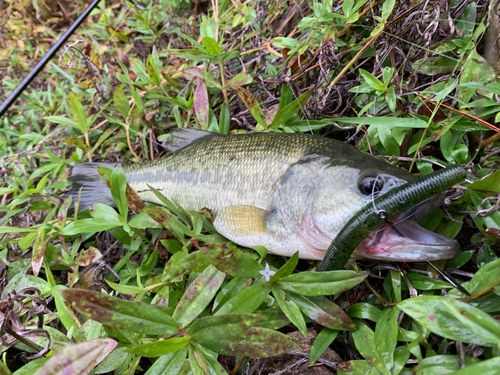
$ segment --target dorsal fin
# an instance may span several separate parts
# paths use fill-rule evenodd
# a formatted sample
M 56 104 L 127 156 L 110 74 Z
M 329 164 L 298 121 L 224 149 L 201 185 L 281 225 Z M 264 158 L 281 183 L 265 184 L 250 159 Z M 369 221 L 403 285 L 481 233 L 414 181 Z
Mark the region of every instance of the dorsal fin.
M 219 134 L 201 130 L 186 128 L 181 129 L 177 129 L 172 132 L 172 136 L 167 142 L 164 146 L 168 151 L 174 152 L 180 149 L 188 146 L 198 139 L 206 137 L 218 136 Z

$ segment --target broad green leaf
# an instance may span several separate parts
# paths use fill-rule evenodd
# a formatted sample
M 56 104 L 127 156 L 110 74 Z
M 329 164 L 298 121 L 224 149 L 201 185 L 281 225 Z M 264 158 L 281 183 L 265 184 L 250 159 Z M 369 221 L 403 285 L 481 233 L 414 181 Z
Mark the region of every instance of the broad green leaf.
M 359 69 L 359 71 L 360 75 L 364 78 L 367 83 L 376 90 L 380 90 L 382 91 L 386 89 L 386 86 L 378 79 L 370 73 L 363 69 Z
M 234 86 L 233 89 L 236 93 L 240 99 L 249 110 L 252 115 L 259 124 L 265 128 L 267 128 L 267 124 L 264 115 L 260 106 L 256 99 L 251 92 L 242 87 Z
M 255 357 L 266 357 L 275 356 L 294 349 L 300 345 L 292 339 L 281 333 L 269 329 L 257 327 L 251 327 L 242 331 L 240 327 L 226 325 L 226 327 L 222 326 L 213 326 L 196 332 L 193 336 L 193 340 L 203 346 L 220 354 Z M 253 315 L 251 314 L 241 314 L 244 315 Z
M 273 286 L 273 294 L 281 309 L 292 323 L 296 326 L 305 337 L 307 337 L 307 329 L 305 321 L 301 311 L 295 303 L 295 302 L 285 299 L 285 293 L 281 290 L 277 289 L 276 286 Z
M 338 375 L 377 375 L 382 374 L 366 360 L 352 360 L 339 364 L 338 369 Z
M 408 273 L 407 277 L 413 287 L 420 290 L 430 290 L 446 288 L 451 289 L 453 286 L 447 282 L 439 280 L 436 280 L 424 275 L 415 273 Z
M 109 355 L 109 353 L 117 346 L 117 341 L 105 338 L 100 338 L 77 344 L 67 346 L 52 356 L 34 375 L 48 375 L 71 374 L 86 374 Z
M 340 331 L 330 329 L 325 327 L 319 332 L 319 333 L 315 339 L 310 351 L 310 355 L 309 362 L 310 365 L 314 363 L 326 350 L 329 346 L 335 339 Z
M 101 293 L 78 289 L 71 289 L 67 288 L 59 291 L 61 295 L 71 306 L 81 313 L 105 325 L 121 329 L 125 329 L 132 332 L 155 335 L 169 335 L 178 333 L 179 324 L 169 315 L 171 309 L 161 306 L 123 300 Z
M 241 86 L 252 83 L 253 82 L 253 78 L 246 72 L 240 72 L 232 78 L 231 79 L 227 84 L 229 85 L 227 86 Z
M 353 271 L 339 270 L 340 271 L 316 272 L 303 272 L 290 275 L 279 280 L 276 285 L 282 289 L 304 295 L 310 296 L 331 295 L 343 292 L 351 289 L 363 281 L 368 276 L 369 272 L 357 272 Z
M 272 284 L 280 279 L 290 275 L 295 269 L 297 265 L 298 261 L 298 252 L 296 252 L 275 274 L 271 276 L 270 281 Z
M 146 357 L 157 357 L 169 354 L 169 353 L 176 352 L 186 346 L 190 340 L 190 336 L 185 336 L 181 337 L 176 337 L 164 340 L 161 340 L 154 342 L 142 345 L 136 346 L 131 347 L 125 350 L 126 352 Z
M 120 220 L 114 220 L 94 218 L 89 218 L 87 219 L 82 219 L 72 222 L 62 229 L 60 233 L 62 235 L 68 236 L 87 232 L 97 232 L 107 230 L 119 226 L 123 224 Z
M 455 372 L 454 375 L 496 375 L 499 373 L 500 365 L 500 358 L 499 356 L 477 363 Z
M 487 177 L 475 182 L 469 186 L 469 189 L 476 190 L 480 190 L 493 191 L 499 193 L 500 193 L 500 170 L 498 170 L 488 176 Z
M 181 299 L 178 303 L 174 312 L 173 317 L 181 326 L 185 327 L 191 323 L 208 305 L 210 303 L 224 281 L 225 275 L 224 273 L 218 270 L 214 266 L 210 265 L 189 285 Z
M 88 130 L 87 116 L 83 107 L 77 95 L 71 92 L 68 96 L 69 100 L 69 104 L 72 116 L 78 128 L 82 134 L 86 134 Z
M 424 296 L 401 301 L 397 306 L 423 326 L 434 333 L 449 339 L 485 346 L 490 346 L 494 347 L 500 345 L 500 323 L 482 311 L 463 302 L 448 297 L 432 296 Z
M 259 273 L 264 267 L 249 255 L 238 249 L 226 255 L 224 248 L 216 245 L 208 245 L 210 246 L 200 248 L 200 250 L 205 256 L 209 263 L 226 274 L 233 277 L 252 278 L 256 278 L 261 276 Z
M 229 110 L 226 104 L 222 104 L 221 107 L 220 111 L 219 124 L 219 130 L 221 134 L 229 134 L 230 124 L 230 115 Z
M 433 375 L 456 375 L 459 371 L 458 362 L 458 356 L 454 355 L 436 355 L 424 359 L 420 361 L 418 365 L 412 370 L 414 374 Z M 465 364 L 469 366 L 477 362 L 479 360 L 468 357 L 465 357 Z
M 117 206 L 121 216 L 123 222 L 127 222 L 128 210 L 128 203 L 127 198 L 125 193 L 127 184 L 125 175 L 123 170 L 121 167 L 113 168 L 110 178 L 110 188 L 111 194 Z
M 31 232 L 35 232 L 39 229 L 35 227 L 27 228 L 11 227 L 5 226 L 0 226 L 0 234 L 7 233 L 20 233 Z
M 393 127 L 416 128 L 427 128 L 428 124 L 424 121 L 418 118 L 407 118 L 385 117 L 362 117 L 360 118 L 341 118 L 335 119 L 336 122 L 347 123 L 351 123 L 361 125 L 368 125 L 389 126 Z
M 68 311 L 67 307 L 65 305 L 64 301 L 59 292 L 64 287 L 60 285 L 57 285 L 52 288 L 51 293 L 54 298 L 54 300 L 58 316 L 65 329 L 72 332 L 72 337 L 75 338 L 78 330 L 78 327 L 75 322 L 73 318 Z
M 221 291 L 217 295 L 214 301 L 213 306 L 213 311 L 215 312 L 219 306 L 223 305 L 229 300 L 233 297 L 238 294 L 244 289 L 249 287 L 252 283 L 252 278 L 247 278 L 249 279 L 239 277 L 235 277 L 222 287 Z
M 487 292 L 496 286 L 500 284 L 500 258 L 488 263 L 479 269 L 470 281 L 467 287 L 469 293 L 474 294 L 478 293 L 481 295 Z
M 373 366 L 378 370 L 384 374 L 389 375 L 392 373 L 385 367 L 384 361 L 381 356 L 376 347 L 375 336 L 374 332 L 367 326 L 363 323 L 357 320 L 357 325 L 358 329 L 352 332 L 352 337 L 355 345 L 361 355 Z
M 197 319 L 187 328 L 188 334 L 192 336 L 195 341 L 199 337 L 205 337 L 210 340 L 214 340 L 223 336 L 225 333 L 234 335 L 238 335 L 262 321 L 266 320 L 266 316 L 262 314 L 241 314 L 232 313 L 216 316 L 208 316 Z
M 121 88 L 118 88 L 114 90 L 113 95 L 114 102 L 118 111 L 122 116 L 125 121 L 128 117 L 130 112 L 130 107 L 128 99 L 123 92 Z
M 212 38 L 207 36 L 203 37 L 202 38 L 202 43 L 208 53 L 213 56 L 220 56 L 221 52 L 221 48 L 219 44 Z
M 308 297 L 297 294 L 296 293 L 288 292 L 286 294 L 289 299 L 296 303 L 302 312 L 316 322 L 328 328 L 335 330 L 342 330 L 351 331 L 355 329 L 356 325 L 344 311 L 337 305 L 324 296 Z
M 145 375 L 157 375 L 174 374 L 178 374 L 186 358 L 187 352 L 187 347 L 184 347 L 176 351 L 159 357 L 148 370 Z
M 124 285 L 115 283 L 105 279 L 106 282 L 111 288 L 119 293 L 130 295 L 136 295 L 144 292 L 146 290 L 142 287 L 131 285 Z
M 384 308 L 378 320 L 375 330 L 375 346 L 387 370 L 391 371 L 394 364 L 394 351 L 397 345 L 398 329 L 398 318 L 399 310 L 394 306 Z
M 263 282 L 251 286 L 245 289 L 225 303 L 216 313 L 216 315 L 220 315 L 230 313 L 251 313 L 257 309 L 264 301 L 271 291 L 271 284 L 268 282 Z
M 286 121 L 302 109 L 302 108 L 307 102 L 312 94 L 312 90 L 309 90 L 304 93 L 301 96 L 285 106 L 284 108 L 279 111 L 272 122 L 269 127 L 271 129 L 277 129 L 281 125 L 285 125 Z
M 368 303 L 356 303 L 347 310 L 348 315 L 352 318 L 367 319 L 372 321 L 377 322 L 380 316 L 381 312 L 378 308 Z

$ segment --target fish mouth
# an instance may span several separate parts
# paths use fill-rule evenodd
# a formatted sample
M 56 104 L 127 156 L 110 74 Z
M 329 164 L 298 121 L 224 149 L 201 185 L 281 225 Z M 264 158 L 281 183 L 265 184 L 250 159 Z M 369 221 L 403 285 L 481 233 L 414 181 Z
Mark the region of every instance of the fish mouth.
M 431 261 L 443 259 L 450 259 L 456 257 L 460 252 L 460 246 L 457 241 L 425 229 L 418 224 L 415 220 L 419 220 L 438 207 L 442 201 L 443 197 L 437 196 L 409 211 L 392 218 L 393 225 L 386 223 L 369 234 L 357 247 L 353 253 L 354 258 L 366 258 L 379 260 L 396 261 L 406 261 L 410 262 L 421 261 Z

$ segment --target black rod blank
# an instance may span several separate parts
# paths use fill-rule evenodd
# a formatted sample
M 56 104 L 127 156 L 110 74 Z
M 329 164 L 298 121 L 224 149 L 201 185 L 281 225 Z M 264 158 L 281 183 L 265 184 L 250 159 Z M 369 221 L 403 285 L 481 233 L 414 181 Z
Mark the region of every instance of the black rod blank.
M 16 88 L 2 104 L 0 107 L 0 116 L 1 118 L 4 114 L 27 87 L 51 59 L 74 32 L 101 0 L 94 0 L 68 29 L 37 64 L 21 82 Z

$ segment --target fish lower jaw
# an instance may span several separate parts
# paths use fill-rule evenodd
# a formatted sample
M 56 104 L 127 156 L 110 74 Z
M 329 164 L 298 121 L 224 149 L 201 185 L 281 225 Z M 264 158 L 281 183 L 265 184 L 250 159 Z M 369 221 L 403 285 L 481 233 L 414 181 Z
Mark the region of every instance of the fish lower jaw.
M 430 261 L 455 258 L 460 252 L 460 246 L 457 241 L 429 231 L 421 227 L 415 221 L 407 220 L 396 225 L 397 230 L 404 236 L 402 237 L 398 234 L 387 224 L 380 230 L 371 232 L 363 242 L 357 247 L 353 253 L 353 257 L 377 260 L 407 262 Z

